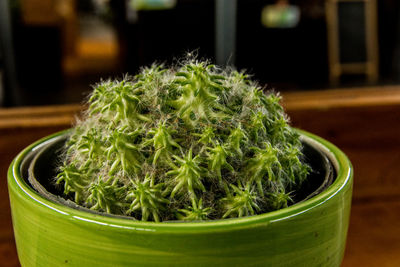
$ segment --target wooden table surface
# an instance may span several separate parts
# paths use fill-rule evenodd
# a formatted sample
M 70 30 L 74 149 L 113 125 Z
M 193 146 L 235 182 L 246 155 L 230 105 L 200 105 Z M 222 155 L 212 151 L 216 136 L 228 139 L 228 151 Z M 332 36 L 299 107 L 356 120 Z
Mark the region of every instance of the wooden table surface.
M 348 155 L 354 166 L 355 174 L 352 208 L 346 250 L 342 266 L 369 266 L 390 267 L 400 266 L 400 116 L 400 87 L 391 86 L 366 89 L 335 90 L 287 93 L 283 95 L 283 103 L 292 121 L 293 125 L 321 136 L 337 145 Z M 0 109 L 0 266 L 19 266 L 13 235 L 7 188 L 6 173 L 12 158 L 23 148 L 37 139 L 59 130 L 68 128 L 81 108 L 75 104 L 66 106 L 36 107 Z

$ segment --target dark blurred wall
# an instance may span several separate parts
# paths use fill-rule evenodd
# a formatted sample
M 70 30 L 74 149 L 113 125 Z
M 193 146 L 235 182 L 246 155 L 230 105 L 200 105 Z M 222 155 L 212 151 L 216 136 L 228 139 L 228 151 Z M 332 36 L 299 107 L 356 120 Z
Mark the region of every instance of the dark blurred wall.
M 296 27 L 283 29 L 277 28 L 266 28 L 261 23 L 261 11 L 264 6 L 277 3 L 273 0 L 238 0 L 237 16 L 236 65 L 239 69 L 246 69 L 251 73 L 262 83 L 267 83 L 282 89 L 307 89 L 329 87 L 328 72 L 327 31 L 324 0 L 294 0 L 289 3 L 300 7 L 300 22 Z M 197 49 L 200 56 L 215 59 L 215 1 L 209 0 L 180 0 L 174 9 L 157 11 L 138 11 L 136 23 L 131 23 L 123 16 L 116 16 L 116 23 L 119 34 L 121 52 L 121 60 L 125 62 L 126 70 L 135 73 L 140 66 L 151 64 L 154 60 L 172 62 L 174 57 L 182 56 L 185 52 Z M 383 82 L 394 80 L 396 75 L 395 69 L 398 64 L 395 58 L 399 32 L 399 1 L 391 0 L 378 1 L 378 16 L 380 64 L 380 77 Z M 125 6 L 120 1 L 114 0 L 114 10 L 119 14 L 126 14 Z M 361 85 L 366 82 L 365 77 L 356 77 L 352 80 Z
M 378 0 L 378 29 L 379 43 L 380 65 L 380 73 L 381 79 L 389 81 L 400 81 L 400 51 L 396 51 L 400 49 L 399 40 L 400 42 L 400 37 L 400 1 L 396 0 Z
M 15 37 L 15 43 L 18 78 L 22 87 L 28 90 L 33 90 L 39 93 L 51 91 L 59 89 L 61 85 L 62 73 L 62 68 L 61 64 L 62 56 L 62 46 L 59 26 L 34 26 L 18 25 Z
M 327 60 L 326 25 L 325 21 L 323 1 L 289 1 L 293 4 L 299 4 L 300 10 L 300 22 L 295 28 L 266 28 L 261 23 L 261 10 L 265 5 L 275 3 L 275 1 L 255 0 L 239 0 L 238 5 L 237 32 L 237 64 L 239 68 L 245 68 L 256 74 L 255 77 L 263 82 L 273 83 L 277 83 L 281 86 L 294 86 L 307 87 L 316 86 L 327 82 L 328 73 Z
M 186 52 L 190 52 L 196 50 L 200 57 L 204 57 L 214 59 L 214 0 L 186 0 L 177 1 L 176 7 L 172 9 L 162 10 L 138 11 L 136 22 L 130 22 L 126 17 L 126 6 L 120 3 L 123 1 L 114 0 L 111 4 L 115 14 L 114 19 L 117 29 L 120 43 L 121 53 L 120 57 L 129 73 L 136 73 L 141 66 L 149 65 L 155 61 L 160 62 L 173 62 L 175 58 L 183 56 Z
M 43 104 L 51 101 L 45 98 L 51 98 L 52 93 L 60 90 L 62 86 L 63 75 L 62 70 L 63 45 L 62 32 L 62 20 L 60 15 L 56 12 L 57 8 L 54 1 L 45 1 L 34 0 L 30 1 L 16 1 L 12 7 L 12 30 L 16 67 L 16 76 L 21 92 L 21 105 L 28 105 Z
M 298 6 L 301 12 L 299 24 L 292 28 L 265 28 L 261 22 L 261 13 L 264 6 L 277 3 L 275 0 L 237 0 L 236 57 L 236 68 L 246 69 L 262 84 L 268 84 L 281 90 L 297 90 L 325 88 L 330 86 L 328 76 L 327 34 L 325 12 L 325 0 L 290 0 L 290 4 Z M 135 74 L 141 66 L 148 65 L 155 61 L 173 63 L 175 59 L 183 56 L 187 52 L 196 51 L 200 57 L 215 60 L 215 0 L 178 0 L 175 8 L 164 10 L 138 11 L 133 18 L 128 16 L 127 1 L 121 0 L 110 0 L 109 4 L 110 14 L 109 18 L 117 32 L 118 54 L 117 67 L 109 72 L 113 75 L 117 73 L 126 73 Z M 21 5 L 22 1 L 13 1 L 13 34 L 17 77 L 24 93 L 25 103 L 34 104 L 53 103 L 51 97 L 56 90 L 64 90 L 68 80 L 65 68 L 65 25 L 70 25 L 68 20 L 61 21 L 56 12 L 43 11 L 36 4 L 44 5 L 59 2 L 55 0 L 30 0 L 31 6 L 25 7 Z M 378 0 L 378 25 L 380 69 L 380 83 L 398 83 L 400 79 L 400 29 L 399 25 L 400 1 L 394 0 Z M 97 16 L 90 0 L 77 1 L 77 16 L 83 14 Z M 84 72 L 73 83 L 75 87 L 87 88 L 89 85 Z M 367 85 L 365 77 L 355 77 L 358 86 Z M 107 76 L 93 70 L 98 75 Z M 28 19 L 33 14 L 35 19 Z M 345 81 L 341 86 L 348 86 Z

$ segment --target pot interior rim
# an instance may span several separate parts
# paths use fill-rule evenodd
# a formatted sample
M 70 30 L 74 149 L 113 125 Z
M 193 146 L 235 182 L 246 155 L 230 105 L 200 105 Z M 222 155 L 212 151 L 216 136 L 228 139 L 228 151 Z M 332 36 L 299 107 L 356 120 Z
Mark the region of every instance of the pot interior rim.
M 301 135 L 301 139 L 304 140 L 324 153 L 332 163 L 336 171 L 336 176 L 333 182 L 329 187 L 319 194 L 309 199 L 286 208 L 262 214 L 238 218 L 222 219 L 198 222 L 146 222 L 125 218 L 105 216 L 99 214 L 95 214 L 72 208 L 52 201 L 42 196 L 27 184 L 22 177 L 21 168 L 24 159 L 31 154 L 58 137 L 67 134 L 70 130 L 61 131 L 43 138 L 32 144 L 19 153 L 10 166 L 8 173 L 8 178 L 9 190 L 17 190 L 29 200 L 30 199 L 58 213 L 80 221 L 122 228 L 130 228 L 136 230 L 152 231 L 161 230 L 165 231 L 181 229 L 182 230 L 194 229 L 208 231 L 212 229 L 227 230 L 238 227 L 243 227 L 260 223 L 271 223 L 284 220 L 306 212 L 306 211 L 322 204 L 338 194 L 347 185 L 351 184 L 353 173 L 352 165 L 346 155 L 334 145 L 324 139 L 302 130 L 295 129 Z

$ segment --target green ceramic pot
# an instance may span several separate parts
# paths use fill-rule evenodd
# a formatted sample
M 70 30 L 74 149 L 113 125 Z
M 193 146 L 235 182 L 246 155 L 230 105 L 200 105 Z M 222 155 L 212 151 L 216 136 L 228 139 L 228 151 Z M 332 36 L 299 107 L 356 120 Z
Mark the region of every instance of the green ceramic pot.
M 63 137 L 67 133 L 61 132 L 43 139 L 23 150 L 13 161 L 8 171 L 8 183 L 15 238 L 21 266 L 211 266 L 340 266 L 345 247 L 350 212 L 353 174 L 351 164 L 348 159 L 338 148 L 326 141 L 309 133 L 300 131 L 304 143 L 325 155 L 333 165 L 334 182 L 320 193 L 321 184 L 317 184 L 313 190 L 318 193 L 287 208 L 265 214 L 242 218 L 200 222 L 166 222 L 160 223 L 135 221 L 128 218 L 89 212 L 83 208 L 77 208 L 58 197 L 50 197 L 33 189 L 28 179 L 29 169 L 36 174 L 41 183 L 41 172 L 52 169 L 52 162 L 56 161 L 55 155 L 43 159 L 40 155 L 42 149 Z M 37 172 L 34 166 L 40 163 L 42 165 Z

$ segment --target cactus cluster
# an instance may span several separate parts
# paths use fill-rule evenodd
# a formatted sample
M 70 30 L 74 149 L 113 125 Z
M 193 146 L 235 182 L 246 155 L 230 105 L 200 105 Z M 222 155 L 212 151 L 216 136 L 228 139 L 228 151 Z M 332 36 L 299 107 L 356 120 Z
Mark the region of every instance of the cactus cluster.
M 279 103 L 280 98 L 276 93 L 264 94 L 262 88 L 244 73 L 231 69 L 221 69 L 204 61 L 189 59 L 183 63 L 170 68 L 155 64 L 142 70 L 138 75 L 117 80 L 107 80 L 95 85 L 89 100 L 89 108 L 71 132 L 67 142 L 62 165 L 59 169 L 56 183 L 63 185 L 65 196 L 72 199 L 78 204 L 91 209 L 114 214 L 127 215 L 139 220 L 148 221 L 188 220 L 193 221 L 247 216 L 275 210 L 286 207 L 292 203 L 292 197 L 311 169 L 304 163 L 298 134 L 289 126 L 283 109 Z

